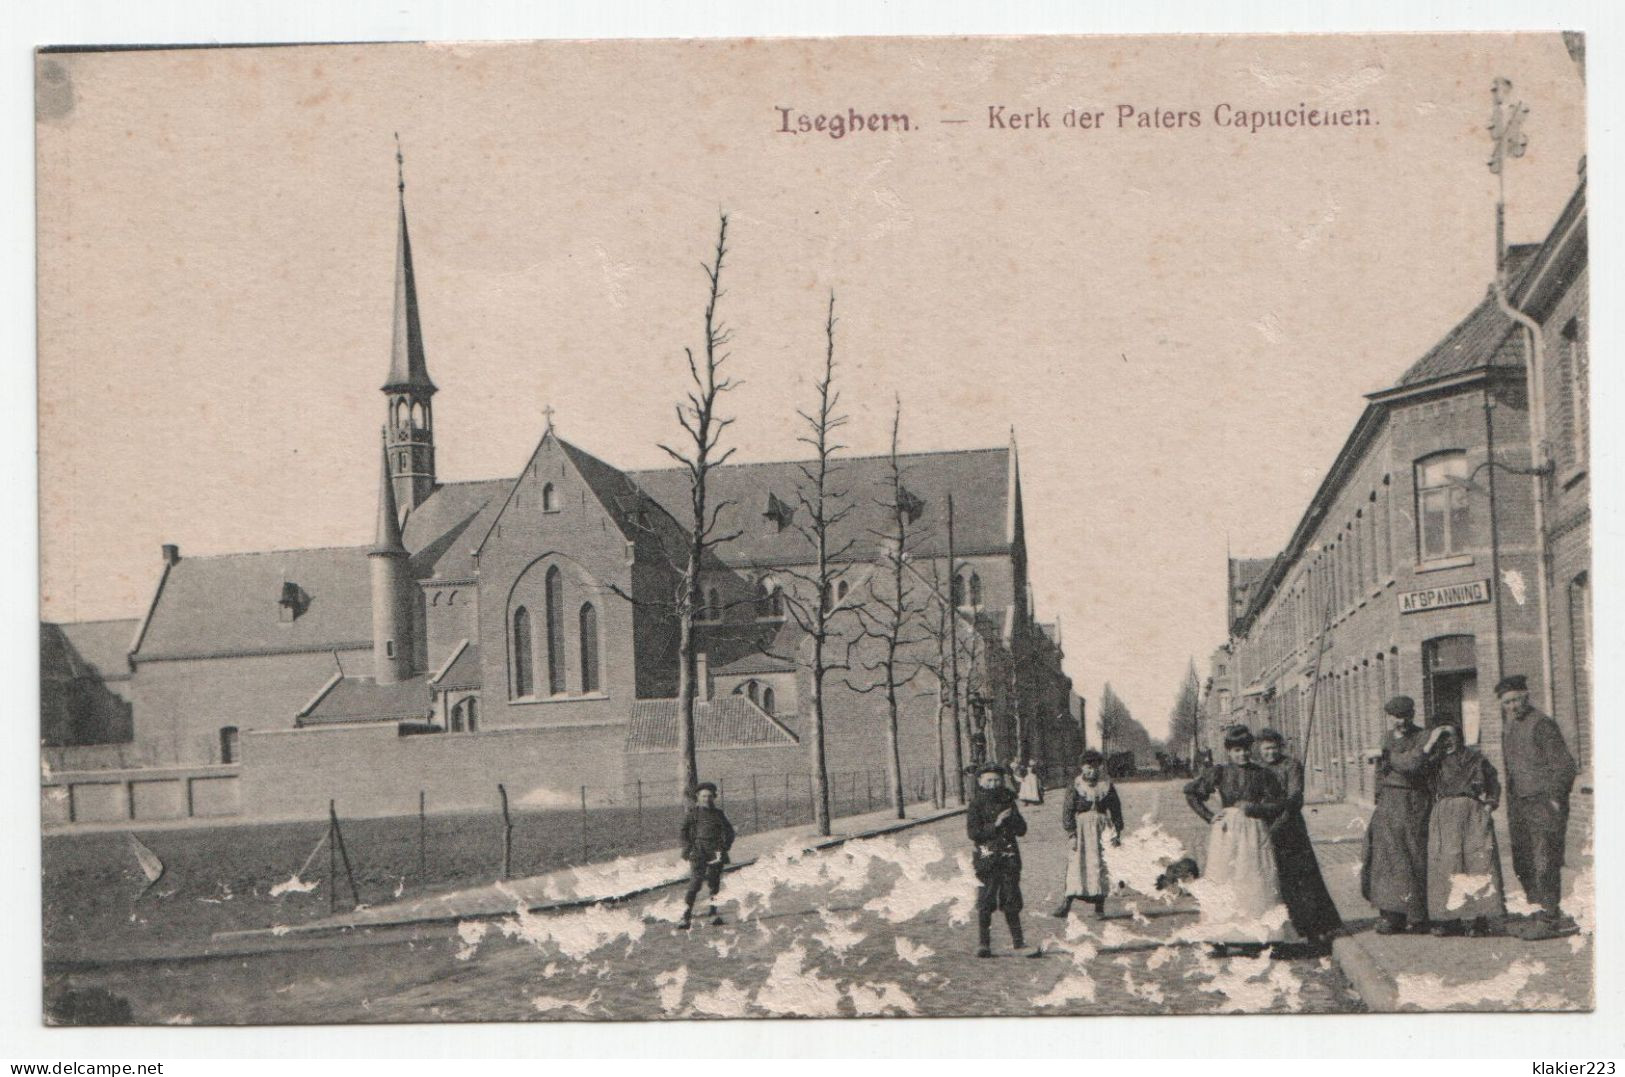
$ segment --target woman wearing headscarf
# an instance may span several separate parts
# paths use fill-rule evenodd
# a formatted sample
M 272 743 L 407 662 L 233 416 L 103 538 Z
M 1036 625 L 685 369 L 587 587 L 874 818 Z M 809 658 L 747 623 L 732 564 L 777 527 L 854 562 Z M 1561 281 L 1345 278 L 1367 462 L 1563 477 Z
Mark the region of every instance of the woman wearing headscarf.
M 1279 874 L 1282 893 L 1293 926 L 1310 944 L 1315 952 L 1327 950 L 1330 935 L 1342 926 L 1341 918 L 1325 884 L 1302 812 L 1304 800 L 1304 770 L 1302 762 L 1286 756 L 1284 737 L 1277 730 L 1266 728 L 1259 733 L 1257 741 L 1261 767 L 1274 777 L 1282 792 L 1281 812 L 1270 825 L 1270 834 Z
M 1434 801 L 1428 824 L 1427 883 L 1428 909 L 1434 935 L 1465 933 L 1477 936 L 1490 934 L 1490 921 L 1506 917 L 1500 857 L 1491 815 L 1501 799 L 1498 771 L 1477 748 L 1464 744 L 1458 731 L 1451 725 L 1440 726 L 1435 765 L 1430 777 Z
M 1194 812 L 1211 825 L 1202 881 L 1192 886 L 1200 902 L 1203 933 L 1220 955 L 1233 946 L 1259 949 L 1271 943 L 1296 940 L 1280 890 L 1279 873 L 1267 825 L 1282 811 L 1282 791 L 1271 773 L 1249 759 L 1254 738 L 1245 726 L 1235 725 L 1226 730 L 1224 745 L 1229 761 L 1211 768 L 1185 787 L 1186 800 Z M 1217 793 L 1222 805 L 1216 814 L 1206 802 Z
M 1120 799 L 1112 782 L 1104 776 L 1104 755 L 1092 749 L 1084 753 L 1079 775 L 1068 789 L 1062 808 L 1062 826 L 1070 838 L 1072 851 L 1068 860 L 1063 901 L 1054 914 L 1058 919 L 1067 917 L 1073 900 L 1082 899 L 1093 904 L 1096 917 L 1104 917 L 1104 906 L 1110 887 L 1104 854 L 1104 836 L 1109 829 L 1111 845 L 1118 845 L 1124 826 Z

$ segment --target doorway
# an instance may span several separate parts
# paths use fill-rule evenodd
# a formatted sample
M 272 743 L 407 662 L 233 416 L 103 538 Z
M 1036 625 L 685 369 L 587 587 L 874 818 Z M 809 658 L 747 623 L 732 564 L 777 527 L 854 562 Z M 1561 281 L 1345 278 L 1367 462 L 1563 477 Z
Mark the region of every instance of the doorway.
M 1477 678 L 1475 637 L 1471 635 L 1438 637 L 1423 644 L 1423 656 L 1426 717 L 1430 723 L 1449 723 L 1459 729 L 1465 744 L 1479 743 L 1481 726 Z

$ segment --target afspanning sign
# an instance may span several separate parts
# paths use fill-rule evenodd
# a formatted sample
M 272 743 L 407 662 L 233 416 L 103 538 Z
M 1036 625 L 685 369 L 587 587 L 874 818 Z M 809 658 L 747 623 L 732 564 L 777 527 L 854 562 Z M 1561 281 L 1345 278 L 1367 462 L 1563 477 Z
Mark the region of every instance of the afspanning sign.
M 1400 593 L 1400 612 L 1404 614 L 1490 602 L 1491 596 L 1489 579 L 1481 579 L 1465 583 L 1446 585 L 1415 591 Z

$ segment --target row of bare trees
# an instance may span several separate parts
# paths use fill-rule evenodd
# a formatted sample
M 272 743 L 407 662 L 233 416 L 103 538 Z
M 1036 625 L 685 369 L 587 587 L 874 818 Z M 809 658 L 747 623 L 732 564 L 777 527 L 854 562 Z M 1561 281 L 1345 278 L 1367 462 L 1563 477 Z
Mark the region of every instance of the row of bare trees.
M 779 589 L 786 613 L 805 639 L 810 687 L 810 764 L 818 832 L 830 834 L 830 801 L 825 741 L 827 690 L 833 676 L 858 693 L 885 693 L 890 806 L 900 819 L 904 815 L 900 722 L 905 697 L 925 677 L 935 695 L 938 786 L 964 800 L 964 701 L 985 647 L 976 626 L 957 610 L 952 581 L 962 567 L 955 561 L 951 496 L 947 506 L 948 562 L 916 556 L 927 534 L 919 523 L 925 504 L 908 489 L 900 454 L 902 405 L 895 399 L 888 476 L 877 502 L 884 523 L 861 536 L 875 546 L 861 601 L 844 602 L 861 540 L 845 525 L 858 507 L 844 479 L 839 433 L 849 422 L 837 383 L 835 295 L 831 291 L 826 316 L 823 362 L 810 407 L 796 411 L 810 459 L 798 465 L 800 477 L 790 524 L 808 548 L 807 562 L 778 570 L 791 585 Z M 699 698 L 697 621 L 716 614 L 704 598 L 703 574 L 723 567 L 717 550 L 741 535 L 721 524 L 733 502 L 713 497 L 711 474 L 734 454 L 721 443 L 734 418 L 721 413 L 725 395 L 743 383 L 729 373 L 731 332 L 719 316 L 729 219 L 722 214 L 712 258 L 702 266 L 708 283 L 701 350 L 685 349 L 690 384 L 675 410 L 682 438 L 659 447 L 683 468 L 689 480 L 689 514 L 680 551 L 662 546 L 675 585 L 673 600 L 625 598 L 661 606 L 676 620 L 678 637 L 678 768 L 682 787 L 691 792 L 699 781 L 695 718 Z

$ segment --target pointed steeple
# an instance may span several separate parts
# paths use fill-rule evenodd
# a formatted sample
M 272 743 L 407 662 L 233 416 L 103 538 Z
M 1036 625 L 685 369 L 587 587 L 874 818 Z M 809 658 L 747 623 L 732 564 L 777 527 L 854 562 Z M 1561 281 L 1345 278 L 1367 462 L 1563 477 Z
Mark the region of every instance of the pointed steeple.
M 398 198 L 398 235 L 395 280 L 391 364 L 388 378 L 382 389 L 386 392 L 416 391 L 426 395 L 437 391 L 428 374 L 423 346 L 415 279 L 404 199 L 404 165 L 397 134 Z
M 368 555 L 395 556 L 405 556 L 407 552 L 402 537 L 394 488 L 390 473 L 387 449 L 381 448 L 381 472 L 375 541 Z

